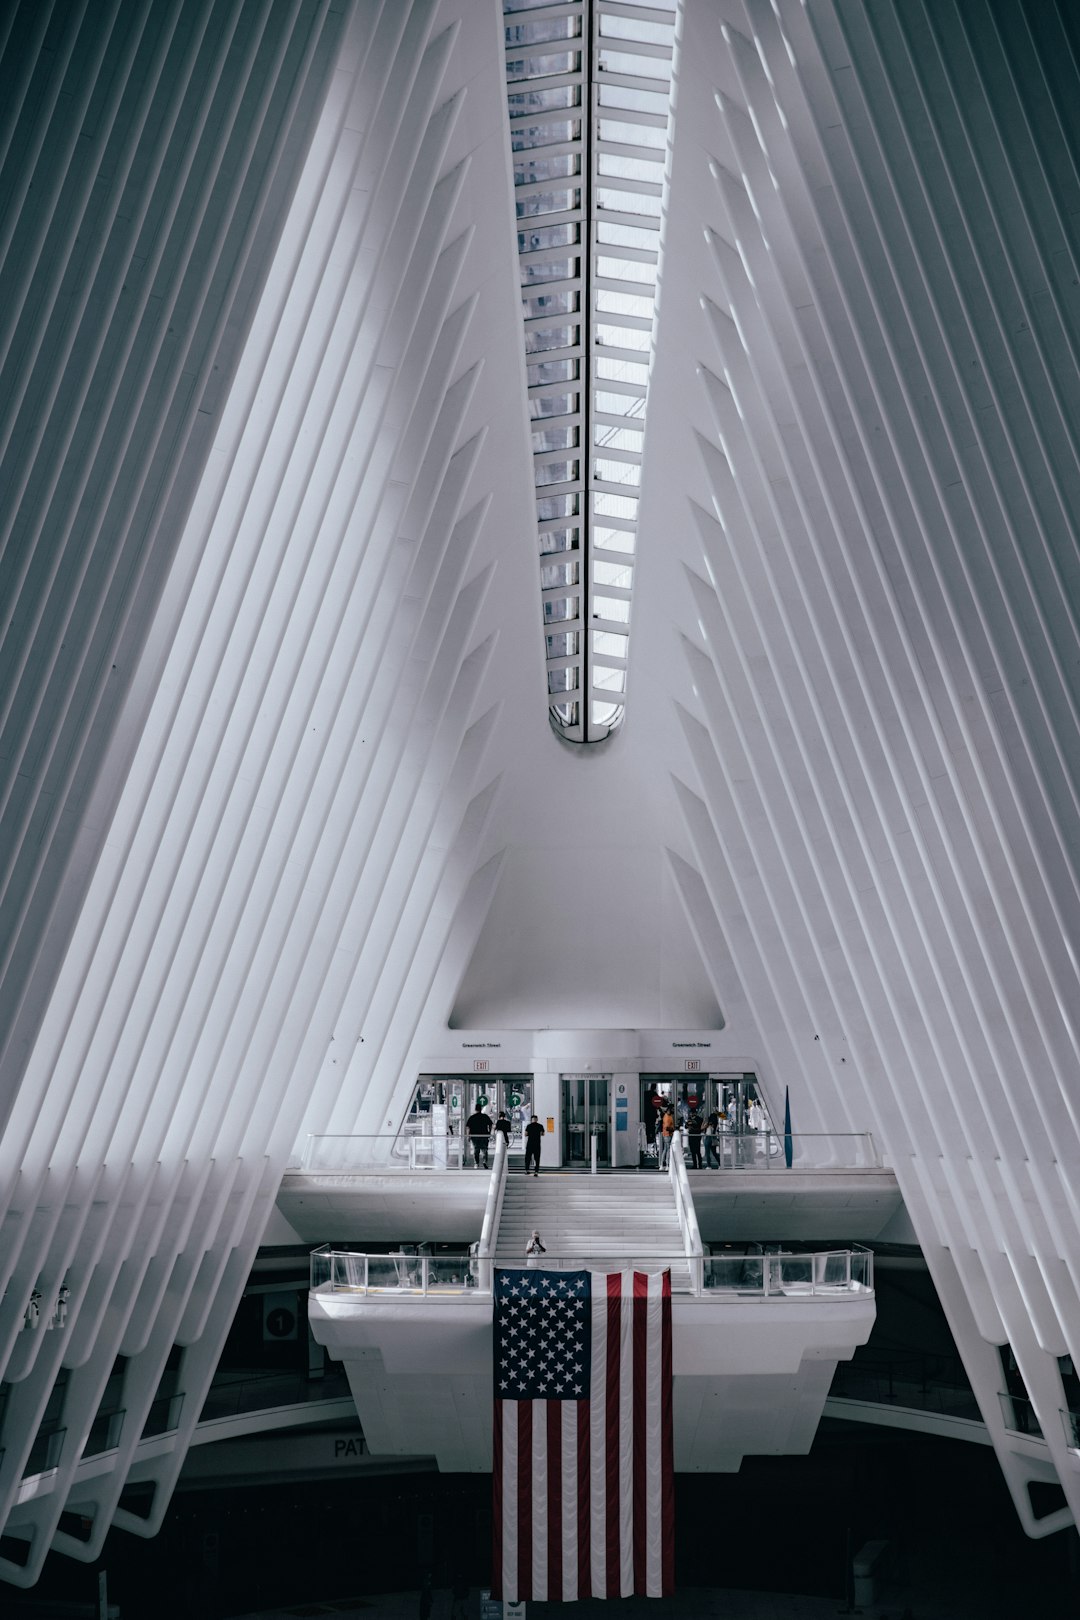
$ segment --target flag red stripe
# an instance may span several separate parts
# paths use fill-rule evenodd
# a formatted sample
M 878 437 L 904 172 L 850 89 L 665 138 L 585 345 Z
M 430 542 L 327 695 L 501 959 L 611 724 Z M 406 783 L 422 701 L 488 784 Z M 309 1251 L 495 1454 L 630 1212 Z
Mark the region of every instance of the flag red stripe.
M 675 1589 L 674 1564 L 675 1506 L 673 1456 L 673 1380 L 671 1282 L 670 1271 L 664 1271 L 662 1288 L 664 1303 L 662 1318 L 661 1341 L 662 1461 L 661 1485 L 662 1499 L 661 1515 L 662 1523 L 662 1595 L 671 1595 Z
M 547 1539 L 547 1601 L 562 1601 L 562 1566 L 563 1548 L 562 1525 L 562 1402 L 548 1401 L 547 1406 L 548 1508 L 547 1515 L 548 1532 Z
M 577 1494 L 578 1516 L 578 1588 L 577 1595 L 579 1599 L 592 1595 L 591 1576 L 591 1458 L 590 1430 L 591 1422 L 590 1401 L 583 1400 L 577 1403 Z
M 532 1595 L 532 1524 L 533 1510 L 532 1487 L 532 1448 L 533 1402 L 520 1401 L 516 1403 L 518 1415 L 518 1466 L 517 1499 L 518 1516 L 517 1601 L 528 1601 Z
M 621 1589 L 620 1548 L 620 1381 L 621 1273 L 608 1273 L 607 1280 L 606 1398 L 605 1444 L 606 1456 L 606 1597 L 618 1597 Z
M 644 1593 L 647 1589 L 647 1532 L 646 1527 L 647 1467 L 645 1416 L 654 1391 L 649 1384 L 647 1363 L 648 1297 L 648 1278 L 646 1274 L 634 1272 L 633 1335 L 633 1539 L 635 1592 Z
M 494 1402 L 493 1446 L 493 1500 L 492 1523 L 493 1543 L 492 1566 L 492 1594 L 501 1598 L 503 1586 L 503 1464 L 502 1429 L 504 1403 L 497 1399 Z

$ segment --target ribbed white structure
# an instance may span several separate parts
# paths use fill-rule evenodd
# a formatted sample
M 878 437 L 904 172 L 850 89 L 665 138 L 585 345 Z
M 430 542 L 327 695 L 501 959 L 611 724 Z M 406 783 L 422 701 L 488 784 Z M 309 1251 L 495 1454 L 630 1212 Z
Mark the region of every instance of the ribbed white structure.
M 1041 1534 L 1080 1509 L 1080 1476 L 1060 1422 L 1059 1354 L 1080 1358 L 1077 1084 L 1078 564 L 1077 72 L 1072 10 L 1037 0 L 695 0 L 679 14 L 673 129 L 637 545 L 632 703 L 618 736 L 595 751 L 562 748 L 546 724 L 535 571 L 536 533 L 499 0 L 113 0 L 112 5 L 7 7 L 0 25 L 0 603 L 0 920 L 0 1473 L 1 1579 L 31 1585 L 50 1545 L 92 1559 L 112 1523 L 149 1535 L 159 1526 L 293 1145 L 304 1133 L 392 1129 L 448 1021 L 512 1029 L 715 1028 L 715 1052 L 751 1063 L 776 1118 L 789 1085 L 797 1130 L 874 1130 L 897 1175 L 1024 1523 Z M 1014 1352 L 1046 1439 L 1021 1442 L 1002 1425 L 998 1345 Z M 119 1442 L 96 1457 L 83 1449 L 123 1356 Z M 1035 1522 L 1025 1484 L 1058 1478 L 1070 1508 Z M 148 1520 L 119 1503 L 131 1477 L 157 1485 Z M 60 1527 L 68 1509 L 93 1521 L 88 1543 Z
M 351 1055 L 396 1077 L 484 828 L 491 785 L 483 761 L 496 710 L 486 683 L 493 636 L 484 603 L 507 526 L 506 500 L 491 497 L 508 421 L 529 499 L 520 370 L 484 372 L 489 333 L 502 321 L 518 336 L 513 246 L 490 196 L 510 189 L 495 16 L 471 6 L 393 1 L 334 18 L 335 61 L 307 111 L 311 139 L 288 211 L 279 210 L 256 305 L 235 309 L 246 336 L 165 585 L 140 627 L 142 652 L 111 734 L 78 736 L 84 751 L 98 749 L 104 834 L 29 1054 L 23 1057 L 3 1140 L 0 1356 L 6 1382 L 0 1512 L 27 1555 L 0 1563 L 4 1579 L 32 1582 L 49 1545 L 95 1557 L 111 1522 L 151 1533 L 160 1522 L 305 1110 L 332 1130 L 340 1112 L 352 1126 L 365 1088 L 344 1090 Z M 158 35 L 235 27 L 265 72 L 262 101 L 285 102 L 289 51 L 308 75 L 329 17 L 318 7 L 149 7 Z M 29 540 L 17 622 L 30 618 L 35 570 L 51 567 L 107 684 L 108 579 L 92 600 L 67 536 L 51 530 L 49 558 Z M 241 59 L 223 61 L 232 102 L 212 109 L 218 141 L 211 159 L 230 171 L 229 206 L 239 209 L 260 130 Z M 125 1357 L 120 1444 L 96 1476 L 79 1458 L 117 1356 Z M 62 751 L 64 715 L 90 696 L 76 671 L 63 698 L 13 693 L 12 724 L 28 734 L 42 707 L 43 750 Z M 179 1423 L 149 1464 L 140 1438 L 173 1344 L 181 1346 Z M 119 453 L 123 436 L 151 432 L 141 396 L 126 395 L 123 429 L 100 400 L 83 422 Z M 34 798 L 21 762 L 9 782 L 26 800 L 27 839 L 41 840 L 50 760 Z M 149 1521 L 117 1505 L 134 1462 L 158 1487 Z M 55 1474 L 30 1460 L 41 1423 L 65 1430 Z M 61 661 L 61 607 L 42 609 L 41 655 Z M 296 91 L 277 111 L 276 149 L 300 138 Z M 94 1522 L 86 1545 L 56 1527 L 70 1506 Z M 153 274 L 180 276 L 158 222 Z M 134 6 L 119 9 L 126 38 L 147 22 Z M 206 291 L 222 297 L 211 259 L 199 252 Z M 64 1325 L 48 1326 L 63 1285 L 71 1291 Z M 467 93 L 486 56 L 490 90 Z M 129 92 L 162 112 L 144 79 Z M 43 1304 L 36 1326 L 24 1314 L 35 1289 Z M 28 285 L 41 288 L 48 235 Z M 67 358 L 46 329 L 59 378 Z M 149 133 L 134 132 L 131 143 L 145 162 Z M 214 202 L 209 170 L 194 202 Z M 10 841 L 18 877 L 29 859 Z M 87 451 L 88 477 L 108 473 Z M 42 436 L 63 432 L 58 409 Z M 150 177 L 148 211 L 163 205 Z M 116 549 L 95 568 L 117 571 Z M 87 96 L 102 94 L 91 65 Z M 162 188 L 175 205 L 177 173 Z M 482 310 L 477 291 L 495 273 Z
M 808 1129 L 872 1126 L 895 1169 L 1020 1512 L 1033 1534 L 1058 1527 L 1068 1510 L 1034 1523 L 1025 1481 L 1059 1477 L 1075 1513 L 1080 1481 L 1058 1412 L 1066 1403 L 1055 1357 L 1080 1350 L 1076 1005 L 1078 677 L 1076 504 L 1077 460 L 1076 80 L 1060 13 L 1045 5 L 725 2 L 683 11 L 674 158 L 653 410 L 666 429 L 647 440 L 644 534 L 657 531 L 656 465 L 681 484 L 682 605 L 673 598 L 691 690 L 675 694 L 693 773 L 675 782 L 691 843 L 775 1076 L 788 1076 Z M 1003 1344 L 1011 1344 L 1043 1428 L 1045 1448 L 1009 1439 L 998 1402 Z

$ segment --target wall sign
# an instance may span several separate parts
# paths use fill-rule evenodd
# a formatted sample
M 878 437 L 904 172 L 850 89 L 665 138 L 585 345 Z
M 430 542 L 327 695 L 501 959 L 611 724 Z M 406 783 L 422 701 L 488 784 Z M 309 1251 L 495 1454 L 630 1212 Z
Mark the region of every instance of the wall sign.
M 686 1059 L 684 1062 L 684 1067 L 687 1072 L 698 1072 L 701 1068 L 701 1059 Z
M 473 1060 L 473 1072 L 488 1072 L 490 1068 L 490 1061 L 485 1059 Z

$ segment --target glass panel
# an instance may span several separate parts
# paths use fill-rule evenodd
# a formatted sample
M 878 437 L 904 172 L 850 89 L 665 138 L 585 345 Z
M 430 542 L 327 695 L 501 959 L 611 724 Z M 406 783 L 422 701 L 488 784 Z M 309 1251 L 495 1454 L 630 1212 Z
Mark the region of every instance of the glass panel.
M 571 703 L 551 705 L 551 713 L 565 727 L 569 728 L 578 726 L 579 705 L 576 701 Z
M 580 305 L 580 293 L 577 288 L 553 293 L 538 293 L 521 299 L 526 320 L 546 315 L 558 316 L 577 312 Z M 612 294 L 617 298 L 625 295 Z
M 655 301 L 653 295 L 641 295 L 601 288 L 596 291 L 596 308 L 599 312 L 632 316 L 641 319 L 652 319 Z
M 580 477 L 580 461 L 567 461 L 541 464 L 535 467 L 535 481 L 538 488 L 545 485 L 576 482 Z
M 593 495 L 593 509 L 596 514 L 637 520 L 637 498 L 607 492 L 595 491 Z
M 662 152 L 666 151 L 667 129 L 651 125 L 631 123 L 611 118 L 600 117 L 599 122 L 599 136 L 601 141 L 609 141 L 621 144 L 647 146 Z
M 508 79 L 516 80 L 566 74 L 580 71 L 581 57 L 578 51 L 555 53 L 511 58 L 507 56 L 506 69 Z
M 581 204 L 580 188 L 571 190 L 545 193 L 538 193 L 516 198 L 515 203 L 516 216 L 520 219 L 538 217 L 548 214 L 567 212 L 579 208 Z
M 628 641 L 628 636 L 606 631 L 594 630 L 592 634 L 592 642 L 594 653 L 598 656 L 612 656 L 622 658 L 627 657 Z
M 581 34 L 581 17 L 572 15 L 529 22 L 524 22 L 507 25 L 504 30 L 506 47 L 524 46 L 572 38 Z
M 628 590 L 632 587 L 633 568 L 629 565 L 609 562 L 598 559 L 593 562 L 593 578 L 596 583 Z
M 597 666 L 593 669 L 592 682 L 595 689 L 623 692 L 625 688 L 625 670 Z
M 579 408 L 580 397 L 577 393 L 557 395 L 543 395 L 533 396 L 529 401 L 530 416 L 534 421 L 576 414 Z
M 645 227 L 615 222 L 598 221 L 597 226 L 597 243 L 636 248 L 653 252 L 657 250 L 658 235 L 655 231 Z
M 657 114 L 667 117 L 669 108 L 669 94 L 663 91 L 610 84 L 599 85 L 599 106 Z
M 575 358 L 562 359 L 538 362 L 527 367 L 527 385 L 532 387 L 578 380 L 580 361 Z
M 526 331 L 525 338 L 526 354 L 532 354 L 576 346 L 580 340 L 580 327 L 576 325 L 568 326 L 533 328 Z
M 519 232 L 517 238 L 519 253 L 551 249 L 579 244 L 580 238 L 580 226 L 575 222 L 567 222 L 554 225 L 538 227 L 529 232 Z
M 630 429 L 616 428 L 606 424 L 597 424 L 594 429 L 594 443 L 640 454 L 643 447 L 643 428 Z
M 570 561 L 548 564 L 541 567 L 541 588 L 546 590 L 562 586 L 572 586 L 578 584 L 578 563 L 576 559 Z
M 600 16 L 600 36 L 640 41 L 668 46 L 673 45 L 673 23 L 656 23 L 645 19 L 629 18 L 602 12 Z
M 629 623 L 629 603 L 619 599 L 605 597 L 596 595 L 593 602 L 593 616 L 618 623 Z
M 660 164 L 663 154 L 658 154 L 657 160 L 605 152 L 599 152 L 597 173 L 603 176 L 655 183 L 662 183 L 662 174 Z M 567 173 L 574 171 L 561 171 Z
M 670 65 L 665 59 L 612 49 L 602 45 L 599 55 L 600 72 L 665 81 L 670 73 Z M 554 68 L 547 71 L 553 72 L 560 71 Z
M 576 528 L 561 529 L 544 531 L 539 534 L 539 543 L 541 555 L 555 554 L 577 549 L 580 537 L 580 531 Z
M 620 461 L 613 461 L 598 457 L 594 459 L 592 473 L 593 477 L 604 482 L 637 485 L 640 481 L 640 465 L 636 463 L 628 463 Z
M 576 516 L 579 510 L 579 495 L 575 492 L 553 496 L 548 496 L 536 499 L 538 522 L 549 522 L 562 517 Z
M 580 157 L 575 153 L 529 158 L 519 156 L 514 165 L 514 186 L 569 178 L 580 173 Z
M 517 116 L 569 109 L 579 107 L 581 100 L 580 86 L 572 84 L 555 87 L 516 90 L 508 95 L 508 106 L 511 119 Z
M 511 150 L 515 152 L 527 149 L 579 140 L 581 133 L 581 119 L 561 119 L 539 124 L 516 124 L 511 131 Z
M 610 549 L 627 553 L 633 553 L 636 545 L 636 538 L 634 532 L 630 530 L 618 530 L 597 527 L 593 531 L 593 541 L 596 546 L 603 549 Z
M 595 363 L 595 373 L 598 378 L 616 381 L 626 381 L 647 384 L 649 372 L 648 365 L 619 359 L 614 357 L 608 358 L 598 354 Z
M 578 614 L 578 597 L 547 600 L 543 604 L 543 616 L 545 623 L 556 623 L 576 618 Z
M 613 415 L 624 415 L 630 417 L 644 417 L 645 400 L 642 396 L 633 394 L 617 394 L 597 389 L 595 396 L 595 404 L 598 411 Z
M 572 280 L 580 276 L 582 262 L 577 257 L 558 261 L 531 261 L 527 259 L 521 265 L 522 283 L 529 286 L 534 285 Z
M 558 632 L 546 636 L 546 657 L 550 659 L 578 656 L 579 651 L 579 632 Z
M 563 450 L 576 447 L 579 439 L 579 427 L 573 426 L 543 429 L 542 431 L 534 431 L 531 436 L 533 453 L 538 454 L 550 451 Z
M 592 722 L 595 727 L 613 730 L 620 723 L 624 713 L 624 705 L 620 703 L 613 703 L 593 702 L 591 706 Z
M 597 272 L 600 277 L 612 280 L 624 280 L 630 282 L 636 282 L 655 287 L 657 268 L 655 264 L 606 256 L 599 256 L 597 262 Z
M 659 218 L 661 210 L 661 197 L 640 193 L 617 190 L 609 187 L 597 186 L 595 194 L 597 206 L 611 211 L 647 215 Z M 519 213 L 522 211 L 519 203 Z
M 569 666 L 564 668 L 554 669 L 549 669 L 547 673 L 547 688 L 550 695 L 578 690 L 578 672 L 575 667 Z
M 649 331 L 597 322 L 595 330 L 596 340 L 599 344 L 648 353 L 651 342 L 651 335 Z

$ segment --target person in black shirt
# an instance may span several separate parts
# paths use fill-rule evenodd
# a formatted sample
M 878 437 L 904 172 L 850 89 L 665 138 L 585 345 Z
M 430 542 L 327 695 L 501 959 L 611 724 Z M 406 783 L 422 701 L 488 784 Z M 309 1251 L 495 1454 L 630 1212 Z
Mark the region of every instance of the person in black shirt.
M 535 1112 L 525 1130 L 525 1140 L 526 1144 L 525 1159 L 525 1170 L 526 1174 L 530 1173 L 530 1164 L 534 1175 L 538 1175 L 542 1138 L 545 1133 L 545 1127 L 540 1123 Z
M 472 1144 L 475 1165 L 479 1168 L 482 1154 L 485 1168 L 488 1167 L 490 1139 L 493 1126 L 490 1116 L 483 1112 L 478 1103 L 476 1108 L 466 1121 L 466 1134 Z

